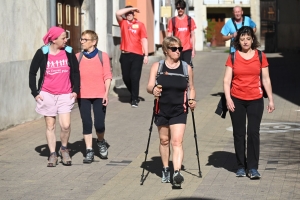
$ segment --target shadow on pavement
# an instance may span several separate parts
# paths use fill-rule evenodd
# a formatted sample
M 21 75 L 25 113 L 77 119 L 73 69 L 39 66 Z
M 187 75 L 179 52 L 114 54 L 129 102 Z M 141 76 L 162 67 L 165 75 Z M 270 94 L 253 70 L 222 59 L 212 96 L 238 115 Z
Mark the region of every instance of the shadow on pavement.
M 114 87 L 113 90 L 118 96 L 118 100 L 123 103 L 131 103 L 131 95 L 127 88 L 118 88 Z M 139 96 L 139 101 L 145 101 L 145 99 L 144 98 Z
M 300 55 L 295 53 L 283 53 L 279 56 L 273 57 L 268 55 L 269 68 L 270 76 L 272 85 L 273 93 L 299 106 L 300 104 L 300 97 L 299 93 L 300 89 L 300 83 L 299 79 L 300 69 L 299 65 L 300 61 Z M 276 101 L 275 104 L 276 107 Z
M 78 153 L 78 152 L 82 152 L 81 153 L 84 158 L 86 154 L 86 148 L 84 140 L 82 138 L 82 140 L 74 142 L 75 143 L 68 143 L 68 145 L 67 147 L 70 151 L 70 155 L 71 157 Z M 39 146 L 38 145 L 35 149 L 35 151 L 39 153 L 40 156 L 46 157 L 48 158 L 50 154 L 50 151 L 47 143 Z M 96 156 L 100 158 L 100 155 L 96 141 L 96 138 L 93 138 L 93 144 L 92 148 L 94 149 L 95 155 Z M 62 142 L 58 141 L 56 143 L 56 152 L 57 154 L 60 148 Z M 109 148 L 109 143 L 108 146 Z
M 237 168 L 236 163 L 236 159 L 235 154 L 231 152 L 221 151 L 215 151 L 217 152 L 213 152 L 208 158 L 208 164 L 207 162 L 206 166 L 213 166 L 216 168 L 223 168 L 231 172 L 233 172 L 235 173 Z

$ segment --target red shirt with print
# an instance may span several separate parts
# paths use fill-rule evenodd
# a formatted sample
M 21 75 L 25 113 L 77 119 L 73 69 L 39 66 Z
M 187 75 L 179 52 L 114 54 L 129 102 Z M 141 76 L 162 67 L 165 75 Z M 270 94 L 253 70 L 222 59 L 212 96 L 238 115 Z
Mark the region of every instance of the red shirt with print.
M 176 15 L 175 20 L 175 33 L 172 34 L 177 37 L 181 40 L 183 51 L 193 49 L 193 47 L 191 41 L 191 31 L 195 31 L 193 30 L 196 29 L 196 25 L 192 17 L 191 20 L 191 27 L 188 26 L 188 17 L 186 14 L 185 17 L 183 19 L 179 19 Z M 168 32 L 172 33 L 173 32 L 173 28 L 172 19 L 170 19 L 168 23 Z
M 133 18 L 132 22 L 127 21 L 129 20 L 124 19 L 119 22 L 119 23 L 121 31 L 121 41 L 120 50 L 138 54 L 143 55 L 142 41 L 140 40 L 143 38 L 147 38 L 147 34 L 146 29 L 143 23 Z
M 260 62 L 258 52 L 259 51 L 255 50 L 255 54 L 251 59 L 247 60 L 242 57 L 237 50 L 235 54 L 234 64 L 232 67 L 231 55 L 229 55 L 225 65 L 233 69 L 233 76 L 231 90 L 231 95 L 237 98 L 244 100 L 253 100 L 257 99 L 262 98 L 262 93 L 260 77 L 261 69 L 262 68 L 268 67 L 268 62 L 266 56 L 262 51 L 262 65 Z

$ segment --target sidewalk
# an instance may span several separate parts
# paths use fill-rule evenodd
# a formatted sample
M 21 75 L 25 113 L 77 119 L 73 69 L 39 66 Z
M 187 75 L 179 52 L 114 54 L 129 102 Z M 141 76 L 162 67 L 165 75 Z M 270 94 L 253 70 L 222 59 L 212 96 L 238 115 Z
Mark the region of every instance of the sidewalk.
M 60 164 L 55 168 L 46 168 L 48 151 L 45 136 L 45 124 L 43 119 L 30 122 L 0 132 L 0 199 L 128 199 L 254 199 L 300 199 L 300 118 L 299 97 L 300 85 L 298 79 L 300 70 L 298 66 L 300 59 L 297 55 L 268 54 L 276 108 L 273 114 L 264 113 L 261 129 L 261 149 L 259 171 L 263 177 L 259 180 L 251 180 L 247 178 L 235 178 L 236 168 L 230 117 L 223 119 L 213 113 L 219 100 L 219 93 L 223 92 L 222 85 L 224 66 L 228 53 L 217 52 L 198 52 L 194 62 L 194 76 L 198 103 L 195 112 L 196 129 L 198 140 L 202 178 L 198 178 L 198 168 L 191 116 L 188 116 L 188 122 L 184 139 L 184 152 L 183 173 L 185 181 L 181 189 L 172 189 L 171 184 L 161 184 L 160 179 L 162 166 L 159 155 L 158 146 L 159 142 L 156 127 L 153 127 L 148 156 L 146 164 L 142 164 L 144 160 L 152 113 L 153 96 L 146 93 L 146 86 L 151 65 L 144 65 L 141 81 L 140 96 L 145 100 L 140 102 L 139 107 L 135 109 L 130 107 L 128 94 L 125 89 L 119 88 L 115 90 L 120 96 L 111 95 L 107 112 L 105 137 L 110 145 L 108 159 L 103 161 L 97 155 L 93 164 L 83 164 L 82 160 L 85 153 L 85 146 L 83 141 L 80 115 L 77 106 L 72 112 L 72 130 L 69 146 L 74 164 L 69 167 Z M 146 181 L 140 186 L 142 167 L 145 167 Z M 57 138 L 60 127 L 57 123 Z M 57 142 L 58 148 L 61 142 Z

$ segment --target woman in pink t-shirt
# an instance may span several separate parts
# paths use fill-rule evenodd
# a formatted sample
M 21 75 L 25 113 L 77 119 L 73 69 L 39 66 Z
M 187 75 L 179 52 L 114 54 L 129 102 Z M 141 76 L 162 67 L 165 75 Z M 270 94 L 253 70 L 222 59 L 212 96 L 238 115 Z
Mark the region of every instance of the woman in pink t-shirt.
M 264 105 L 263 94 L 261 86 L 261 82 L 262 82 L 269 99 L 267 109 L 269 113 L 273 112 L 275 108 L 273 100 L 271 84 L 268 68 L 268 63 L 265 55 L 256 49 L 259 45 L 259 44 L 252 28 L 247 26 L 244 26 L 239 29 L 237 35 L 234 40 L 234 46 L 237 50 L 233 56 L 230 54 L 226 63 L 226 69 L 224 77 L 224 91 L 226 99 L 226 104 L 231 116 L 233 131 L 235 152 L 237 160 L 237 165 L 238 169 L 236 173 L 236 177 L 246 177 L 246 171 L 250 172 L 248 174 L 251 179 L 259 179 L 261 176 L 258 171 L 260 136 L 259 138 L 260 125 L 263 113 Z M 246 132 L 247 134 L 247 146 L 246 143 Z M 261 75 L 262 80 L 259 79 Z M 245 154 L 247 151 L 247 157 Z
M 91 163 L 94 159 L 94 151 L 92 148 L 92 127 L 93 123 L 91 115 L 91 107 L 93 107 L 94 119 L 94 125 L 97 136 L 97 145 L 99 149 L 100 156 L 102 159 L 106 159 L 108 155 L 107 147 L 109 146 L 104 138 L 105 128 L 105 121 L 106 107 L 108 104 L 108 94 L 111 82 L 112 76 L 109 57 L 107 53 L 99 51 L 97 48 L 98 36 L 93 30 L 87 30 L 82 33 L 80 40 L 83 51 L 76 55 L 79 61 L 80 75 L 81 82 L 80 91 L 78 98 L 78 104 L 82 120 L 83 128 L 83 133 L 86 146 L 86 156 L 83 161 L 83 163 Z
M 38 49 L 31 62 L 29 74 L 29 84 L 31 92 L 35 99 L 37 104 L 36 108 L 36 112 L 44 116 L 46 123 L 46 136 L 50 153 L 47 167 L 56 167 L 58 160 L 56 152 L 56 139 L 55 132 L 56 116 L 59 115 L 59 123 L 61 127 L 61 131 L 60 135 L 61 141 L 61 146 L 59 150 L 59 153 L 62 159 L 62 163 L 65 165 L 71 165 L 71 158 L 67 146 L 70 135 L 70 113 L 74 105 L 75 100 L 80 89 L 80 82 L 78 62 L 72 48 L 66 45 L 67 40 L 65 31 L 62 27 L 51 27 L 43 39 L 45 46 L 39 49 Z M 38 71 L 40 71 L 40 77 L 37 85 L 36 83 L 36 76 Z

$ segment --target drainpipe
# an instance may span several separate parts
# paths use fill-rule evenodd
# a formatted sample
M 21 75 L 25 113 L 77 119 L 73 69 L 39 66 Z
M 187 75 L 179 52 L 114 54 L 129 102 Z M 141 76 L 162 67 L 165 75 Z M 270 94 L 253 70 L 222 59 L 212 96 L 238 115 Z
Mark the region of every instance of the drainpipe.
M 155 0 L 154 3 L 154 28 L 155 26 L 154 31 L 154 43 L 155 43 L 154 45 L 160 44 L 160 0 Z M 155 47 L 156 49 L 156 46 Z
M 49 0 L 50 2 L 50 27 L 55 26 L 56 26 L 56 0 Z

